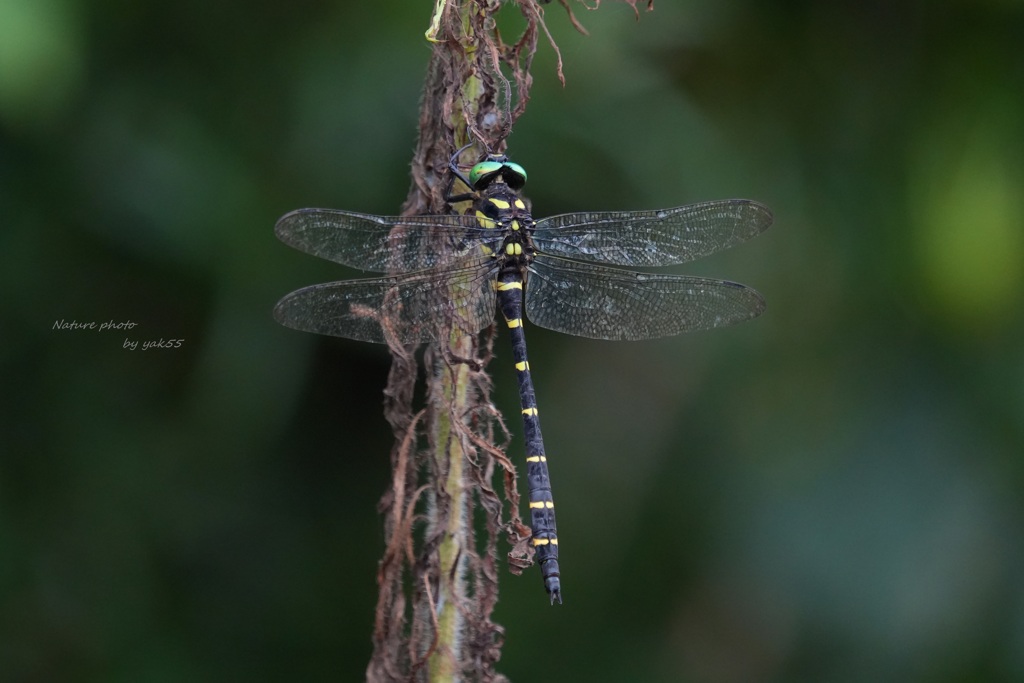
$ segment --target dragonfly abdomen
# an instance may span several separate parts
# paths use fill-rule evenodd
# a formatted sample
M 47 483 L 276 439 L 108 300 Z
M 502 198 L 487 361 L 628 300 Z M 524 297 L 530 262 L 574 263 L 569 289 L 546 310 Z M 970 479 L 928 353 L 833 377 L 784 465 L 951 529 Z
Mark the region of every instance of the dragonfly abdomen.
M 524 429 L 529 503 L 531 519 L 532 537 L 536 560 L 541 569 L 543 581 L 552 603 L 556 600 L 561 603 L 558 557 L 558 542 L 551 485 L 528 358 L 523 324 L 522 307 L 523 281 L 521 273 L 515 270 L 509 270 L 500 274 L 497 288 L 498 303 L 511 335 L 514 364 L 517 374 Z

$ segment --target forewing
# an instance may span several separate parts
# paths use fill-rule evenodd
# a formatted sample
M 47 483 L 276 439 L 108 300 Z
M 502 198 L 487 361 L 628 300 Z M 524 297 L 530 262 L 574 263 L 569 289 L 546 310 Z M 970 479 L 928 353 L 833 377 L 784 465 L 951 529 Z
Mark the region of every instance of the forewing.
M 538 326 L 583 337 L 612 340 L 640 340 L 674 335 L 684 332 L 726 326 L 756 317 L 765 309 L 764 300 L 757 291 L 738 283 L 697 277 L 638 273 L 551 257 L 539 257 L 532 263 L 526 287 L 526 309 L 528 319 Z
M 292 329 L 383 344 L 390 337 L 399 344 L 412 344 L 444 338 L 454 326 L 466 333 L 475 333 L 493 321 L 495 311 L 494 268 L 491 259 L 480 258 L 470 267 L 455 271 L 426 270 L 397 276 L 336 282 L 314 285 L 291 292 L 279 301 L 274 310 L 274 317 L 280 323 Z
M 632 266 L 663 266 L 687 262 L 746 241 L 766 230 L 772 222 L 772 214 L 766 206 L 750 200 L 733 199 L 700 203 L 663 210 L 623 212 L 585 212 L 552 216 L 538 221 L 533 237 L 539 252 L 582 260 Z
M 454 265 L 481 255 L 480 244 L 501 241 L 497 231 L 483 228 L 476 217 L 459 215 L 436 215 L 403 217 L 370 215 L 331 209 L 300 209 L 284 215 L 275 225 L 275 233 L 281 241 L 306 253 L 352 267 L 375 272 L 401 273 Z

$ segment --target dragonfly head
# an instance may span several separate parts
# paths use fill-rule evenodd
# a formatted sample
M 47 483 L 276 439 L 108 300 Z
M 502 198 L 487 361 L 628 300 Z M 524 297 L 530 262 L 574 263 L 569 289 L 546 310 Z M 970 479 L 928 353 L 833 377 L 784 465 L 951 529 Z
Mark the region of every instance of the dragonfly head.
M 520 165 L 510 161 L 503 155 L 488 155 L 487 159 L 483 160 L 472 167 L 469 173 L 469 178 L 475 190 L 480 190 L 485 188 L 498 177 L 510 188 L 517 191 L 525 185 L 527 177 L 525 169 Z

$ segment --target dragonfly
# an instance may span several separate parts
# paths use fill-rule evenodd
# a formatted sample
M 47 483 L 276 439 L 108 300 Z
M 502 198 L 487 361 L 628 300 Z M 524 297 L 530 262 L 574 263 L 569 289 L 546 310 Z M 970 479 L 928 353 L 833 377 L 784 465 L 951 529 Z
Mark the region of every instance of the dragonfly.
M 642 340 L 731 325 L 757 317 L 765 310 L 765 299 L 751 287 L 725 280 L 630 270 L 622 267 L 658 267 L 685 263 L 751 239 L 772 225 L 772 213 L 765 205 L 745 198 L 710 201 L 660 210 L 575 212 L 534 219 L 522 192 L 528 176 L 524 168 L 503 154 L 489 154 L 464 172 L 458 161 L 465 147 L 450 158 L 446 200 L 450 207 L 469 206 L 464 212 L 444 215 L 380 216 L 333 209 L 302 208 L 284 215 L 274 227 L 277 237 L 292 248 L 347 266 L 380 274 L 374 277 L 318 284 L 293 291 L 278 302 L 273 313 L 279 323 L 297 330 L 376 343 L 414 344 L 449 340 L 454 331 L 472 335 L 494 323 L 496 307 L 509 330 L 521 402 L 533 548 L 551 604 L 562 601 L 557 532 L 550 478 L 523 326 L 524 315 L 533 325 L 581 337 L 608 340 Z M 465 192 L 455 193 L 456 181 L 465 186 Z

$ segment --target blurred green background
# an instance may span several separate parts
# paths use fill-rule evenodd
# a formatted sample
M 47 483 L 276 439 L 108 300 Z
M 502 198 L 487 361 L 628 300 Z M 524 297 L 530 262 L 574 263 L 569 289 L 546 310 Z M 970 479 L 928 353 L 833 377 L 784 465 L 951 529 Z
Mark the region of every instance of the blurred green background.
M 567 87 L 558 86 L 552 49 L 541 41 L 531 105 L 510 139 L 510 151 L 530 172 L 528 191 L 538 216 L 575 210 L 659 208 L 713 198 L 750 197 L 772 206 L 777 222 L 765 236 L 679 271 L 725 277 L 757 287 L 769 302 L 764 317 L 738 327 L 645 343 L 590 342 L 531 327 L 528 334 L 559 512 L 565 606 L 549 608 L 535 567 L 518 579 L 503 571 L 497 618 L 508 635 L 499 669 L 514 681 L 1024 681 L 1024 102 L 1024 2 L 660 2 L 637 23 L 627 5 L 606 1 L 597 13 L 575 7 L 591 37 L 577 35 L 556 3 L 546 14 L 565 61 Z M 309 205 L 394 214 L 407 193 L 432 1 L 247 3 L 2 0 L 0 4 L 0 359 L 0 679 L 7 681 L 346 681 L 362 679 L 368 658 L 382 530 L 374 505 L 387 486 L 390 433 L 380 409 L 389 361 L 384 348 L 294 332 L 275 325 L 269 313 L 277 298 L 297 287 L 356 275 L 276 243 L 272 224 L 285 211 Z M 495 398 L 516 434 L 509 453 L 521 463 L 522 443 L 509 343 L 499 339 Z M 131 330 L 54 330 L 58 321 L 135 323 Z M 183 340 L 179 349 L 140 348 L 159 339 Z

